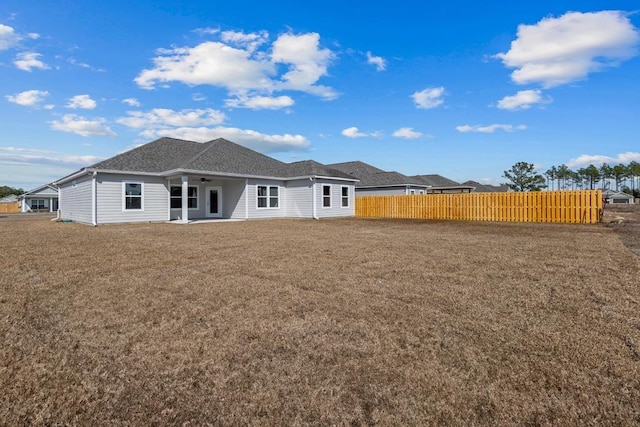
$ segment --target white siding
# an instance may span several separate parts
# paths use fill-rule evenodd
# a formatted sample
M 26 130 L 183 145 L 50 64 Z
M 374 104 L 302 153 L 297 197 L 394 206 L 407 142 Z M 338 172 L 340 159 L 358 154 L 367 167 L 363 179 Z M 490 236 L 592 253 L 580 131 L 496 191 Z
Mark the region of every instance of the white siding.
M 283 218 L 287 216 L 286 189 L 283 181 L 271 180 L 248 179 L 247 195 L 248 199 L 248 210 L 250 219 L 279 218 Z M 257 208 L 257 185 L 274 186 L 279 186 L 279 198 L 280 206 L 277 208 Z
M 313 182 L 309 179 L 306 180 L 290 181 L 286 183 L 286 216 L 294 218 L 313 218 Z
M 360 188 L 356 189 L 357 196 L 376 196 L 399 195 L 407 195 L 406 187 L 386 187 L 388 188 L 380 187 L 374 188 Z
M 242 180 L 225 181 L 223 188 L 223 218 L 246 219 L 246 204 L 245 179 L 240 179 Z
M 64 220 L 69 220 L 88 224 L 92 224 L 92 202 L 91 185 L 92 181 L 91 176 L 85 176 L 64 184 L 60 188 L 60 203 L 59 210 L 60 218 Z
M 104 175 L 97 176 L 97 224 L 132 222 L 147 222 L 164 221 L 169 219 L 169 202 L 167 182 L 166 178 L 117 175 Z M 123 210 L 123 182 L 143 182 L 143 210 Z
M 354 216 L 355 212 L 354 199 L 355 187 L 353 182 L 325 180 L 316 180 L 316 213 L 319 218 L 350 216 Z M 331 189 L 331 208 L 323 207 L 323 185 L 330 185 Z M 341 198 L 341 189 L 344 185 L 349 188 L 349 207 L 342 207 Z

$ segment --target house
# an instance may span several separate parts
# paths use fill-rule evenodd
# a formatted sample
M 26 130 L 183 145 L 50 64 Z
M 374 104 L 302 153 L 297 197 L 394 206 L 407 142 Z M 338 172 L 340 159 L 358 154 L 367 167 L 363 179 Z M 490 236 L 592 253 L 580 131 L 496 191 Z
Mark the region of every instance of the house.
M 354 215 L 354 186 L 358 179 L 314 161 L 305 161 L 288 164 L 221 138 L 202 143 L 170 138 L 161 138 L 78 171 L 57 181 L 60 192 L 59 218 L 93 225 L 130 222 L 177 221 L 184 224 L 194 219 L 218 218 L 233 219 L 281 218 L 322 218 Z
M 411 178 L 415 179 L 422 183 L 430 186 L 429 193 L 469 193 L 474 191 L 475 187 L 471 185 L 462 184 L 437 174 L 429 174 L 425 175 L 419 175 L 411 176 Z
M 504 185 L 499 185 L 481 184 L 475 181 L 469 180 L 462 183 L 461 185 L 474 187 L 473 192 L 480 193 L 480 192 L 484 193 L 489 192 L 508 192 L 508 187 Z
M 20 204 L 20 212 L 54 212 L 58 210 L 59 204 L 59 196 L 58 189 L 52 184 L 46 184 L 26 192 L 19 196 Z
M 387 172 L 366 163 L 359 161 L 330 164 L 327 166 L 340 171 L 360 180 L 356 184 L 355 190 L 357 196 L 397 195 L 420 194 L 424 194 L 428 192 L 430 186 L 420 181 L 397 172 Z
M 630 194 L 625 193 L 623 192 L 619 192 L 611 190 L 605 190 L 601 193 L 603 198 L 607 204 L 634 204 L 634 197 Z

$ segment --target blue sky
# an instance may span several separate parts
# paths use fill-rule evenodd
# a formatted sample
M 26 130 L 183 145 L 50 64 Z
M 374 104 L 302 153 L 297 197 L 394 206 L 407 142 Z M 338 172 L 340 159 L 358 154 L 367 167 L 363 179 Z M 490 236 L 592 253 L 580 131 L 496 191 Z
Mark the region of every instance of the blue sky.
M 453 0 L 441 3 L 416 1 L 346 2 L 342 1 L 200 2 L 168 1 L 4 0 L 0 7 L 0 184 L 28 189 L 52 181 L 87 165 L 166 135 L 202 142 L 221 136 L 287 162 L 310 159 L 325 163 L 359 160 L 409 175 L 437 173 L 458 181 L 503 182 L 502 172 L 518 161 L 532 162 L 542 171 L 560 163 L 576 168 L 592 164 L 640 161 L 640 5 L 635 1 L 592 1 L 484 2 Z

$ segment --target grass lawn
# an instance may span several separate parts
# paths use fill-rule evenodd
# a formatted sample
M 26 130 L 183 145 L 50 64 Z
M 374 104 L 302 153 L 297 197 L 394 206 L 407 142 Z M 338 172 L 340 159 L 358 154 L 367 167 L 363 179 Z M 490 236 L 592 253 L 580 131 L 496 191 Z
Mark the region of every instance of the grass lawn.
M 154 224 L 92 227 L 10 215 L 0 218 L 3 241 L 0 256 L 0 424 L 159 425 L 351 425 L 487 424 L 492 425 L 640 425 L 640 260 L 623 243 L 614 226 L 371 220 L 282 220 L 182 225 Z

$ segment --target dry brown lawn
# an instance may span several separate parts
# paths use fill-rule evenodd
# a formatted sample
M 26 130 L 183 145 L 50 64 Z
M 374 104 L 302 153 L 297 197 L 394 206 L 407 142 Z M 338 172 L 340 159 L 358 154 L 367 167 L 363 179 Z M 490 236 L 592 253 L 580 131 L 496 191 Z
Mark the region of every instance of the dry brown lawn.
M 622 242 L 614 226 L 371 220 L 284 220 L 182 225 L 154 224 L 91 227 L 16 216 L 0 217 L 3 240 L 0 256 L 0 424 L 11 425 L 435 425 L 639 425 L 640 417 L 640 261 Z

